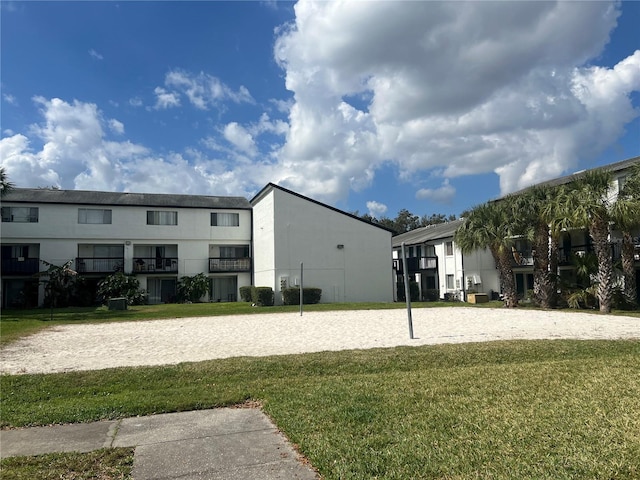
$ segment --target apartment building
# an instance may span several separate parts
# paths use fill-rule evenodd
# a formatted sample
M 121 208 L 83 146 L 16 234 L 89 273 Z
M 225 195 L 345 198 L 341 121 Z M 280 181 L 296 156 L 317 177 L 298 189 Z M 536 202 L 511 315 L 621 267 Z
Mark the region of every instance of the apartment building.
M 237 301 L 239 287 L 252 284 L 251 224 L 252 220 L 251 204 L 244 197 L 227 197 L 124 193 L 45 189 L 19 189 L 12 190 L 2 201 L 2 265 L 2 306 L 9 307 L 20 304 L 33 305 L 42 304 L 45 286 L 34 276 L 47 268 L 40 259 L 59 266 L 72 259 L 72 267 L 93 290 L 100 280 L 117 271 L 135 275 L 148 295 L 149 304 L 174 301 L 179 277 L 205 272 L 210 279 L 209 301 Z
M 89 303 L 94 300 L 98 283 L 108 275 L 118 271 L 136 276 L 152 304 L 176 301 L 177 284 L 181 277 L 204 273 L 210 278 L 210 289 L 204 301 L 219 302 L 238 301 L 241 286 L 270 286 L 276 293 L 276 301 L 281 302 L 280 292 L 283 286 L 300 285 L 300 262 L 305 263 L 304 285 L 322 289 L 322 302 L 368 301 L 392 301 L 391 254 L 391 232 L 334 208 L 270 183 L 250 202 L 243 197 L 229 197 L 127 193 L 42 189 L 15 189 L 2 199 L 2 307 L 42 305 L 45 295 L 45 278 L 38 278 L 38 273 L 47 270 L 46 262 L 59 266 L 71 261 L 71 268 L 82 277 Z
M 396 300 L 399 298 L 398 291 L 403 290 L 404 265 L 402 261 L 402 246 L 404 242 L 407 268 L 410 281 L 414 281 L 418 284 L 421 300 L 432 299 L 434 294 L 441 299 L 453 299 L 466 300 L 467 292 L 485 293 L 490 297 L 500 292 L 499 278 L 493 258 L 488 250 L 480 250 L 463 255 L 454 240 L 454 233 L 464 220 L 455 220 L 450 222 L 422 227 L 393 237 L 393 264 L 395 284 Z
M 251 200 L 254 218 L 254 272 L 256 285 L 269 286 L 274 289 L 277 304 L 281 302 L 281 291 L 283 287 L 298 286 L 302 280 L 304 286 L 322 288 L 322 302 L 393 302 L 393 283 L 391 263 L 391 231 L 357 217 L 274 184 L 268 184 Z
M 595 252 L 589 232 L 585 229 L 578 228 L 563 231 L 559 240 L 558 263 L 558 275 L 562 283 L 573 286 L 578 281 L 576 265 L 576 258 L 582 258 Z M 521 296 L 526 296 L 527 291 L 533 289 L 533 257 L 531 243 L 524 238 L 514 240 L 512 268 L 515 276 L 517 293 Z M 640 157 L 635 157 L 598 168 L 608 170 L 611 174 L 612 180 L 607 197 L 609 204 L 613 204 L 626 181 L 631 167 L 640 163 Z M 621 256 L 622 234 L 616 225 L 612 223 L 609 240 L 614 264 L 620 260 Z M 586 171 L 582 171 L 538 184 L 536 185 L 555 186 L 569 184 L 579 179 Z M 632 233 L 635 243 L 635 251 L 634 255 L 636 271 L 636 283 L 640 286 L 640 228 L 636 228 Z M 514 193 L 515 195 L 525 192 L 528 188 Z M 636 216 L 640 217 L 640 212 L 637 212 Z

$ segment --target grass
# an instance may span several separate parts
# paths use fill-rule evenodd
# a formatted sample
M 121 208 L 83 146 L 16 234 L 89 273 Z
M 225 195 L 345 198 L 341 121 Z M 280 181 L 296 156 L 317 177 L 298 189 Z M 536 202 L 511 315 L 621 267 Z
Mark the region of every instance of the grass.
M 3 459 L 0 463 L 3 480 L 90 480 L 121 480 L 130 479 L 133 465 L 133 448 L 115 448 L 113 449 L 104 449 L 86 453 L 59 453 L 42 455 L 30 457 L 15 457 Z
M 90 421 L 230 405 L 250 400 L 260 401 L 265 411 L 326 479 L 441 479 L 514 478 L 567 479 L 586 478 L 631 479 L 640 477 L 640 341 L 570 341 L 558 340 L 498 342 L 320 353 L 260 358 L 237 358 L 159 367 L 124 368 L 50 375 L 0 376 L 2 402 L 1 423 L 4 427 Z

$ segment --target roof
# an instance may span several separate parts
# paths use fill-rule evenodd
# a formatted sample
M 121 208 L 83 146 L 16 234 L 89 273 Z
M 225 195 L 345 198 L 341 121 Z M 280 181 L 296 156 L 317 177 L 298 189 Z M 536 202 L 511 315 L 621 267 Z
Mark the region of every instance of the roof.
M 613 173 L 619 172 L 627 169 L 635 164 L 640 163 L 640 156 L 639 156 L 611 164 L 594 168 L 592 169 L 579 171 L 572 174 L 541 182 L 509 194 L 509 195 L 516 195 L 524 192 L 535 186 L 547 186 L 552 187 L 570 183 L 580 178 L 585 172 L 595 170 L 607 170 Z M 494 200 L 499 200 L 507 196 L 502 196 Z
M 310 202 L 333 211 L 364 223 L 371 226 L 384 230 L 393 234 L 394 231 L 386 227 L 368 221 L 355 215 L 349 213 L 305 196 L 280 186 L 273 183 L 269 183 L 250 200 L 251 205 L 255 205 L 257 203 L 272 190 L 279 190 L 286 193 Z
M 400 247 L 404 243 L 407 245 L 417 245 L 436 240 L 453 237 L 454 234 L 457 229 L 464 221 L 464 218 L 440 224 L 431 225 L 412 230 L 408 232 L 394 236 L 392 239 L 392 247 Z
M 232 197 L 192 195 L 109 192 L 73 190 L 16 188 L 5 195 L 2 200 L 3 202 L 24 203 L 38 203 L 88 205 L 133 206 L 168 208 L 195 208 L 218 209 L 251 209 L 251 205 L 245 197 Z

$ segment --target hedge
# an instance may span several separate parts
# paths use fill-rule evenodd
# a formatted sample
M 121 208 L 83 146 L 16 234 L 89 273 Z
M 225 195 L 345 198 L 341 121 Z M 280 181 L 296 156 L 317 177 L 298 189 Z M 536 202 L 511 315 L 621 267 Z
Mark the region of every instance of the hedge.
M 286 288 L 282 290 L 283 303 L 286 305 L 299 305 L 300 301 L 299 290 L 301 289 L 294 287 L 290 288 Z M 322 290 L 319 288 L 303 288 L 303 304 L 316 304 L 320 302 L 321 298 Z
M 250 286 L 243 286 L 239 288 L 239 292 L 241 301 L 248 302 L 252 302 L 252 291 L 254 287 Z
M 409 284 L 410 288 L 410 297 L 412 302 L 416 302 L 420 300 L 420 292 L 418 283 L 410 280 Z M 397 287 L 397 295 L 398 301 L 402 302 L 406 301 L 404 283 L 398 282 Z
M 252 287 L 252 300 L 255 305 L 260 306 L 274 306 L 274 290 L 270 287 Z

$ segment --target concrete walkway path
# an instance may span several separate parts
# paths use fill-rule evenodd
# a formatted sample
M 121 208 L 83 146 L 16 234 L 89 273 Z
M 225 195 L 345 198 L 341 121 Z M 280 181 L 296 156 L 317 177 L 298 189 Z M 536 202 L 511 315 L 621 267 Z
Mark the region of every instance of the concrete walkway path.
M 300 457 L 275 426 L 261 410 L 246 408 L 238 409 L 223 408 L 217 409 L 155 415 L 92 423 L 52 426 L 0 431 L 0 457 L 6 457 L 72 451 L 85 452 L 108 447 L 135 447 L 133 474 L 135 480 L 163 480 L 178 479 L 182 480 L 289 479 L 314 480 L 319 478 L 310 467 L 301 462 Z

